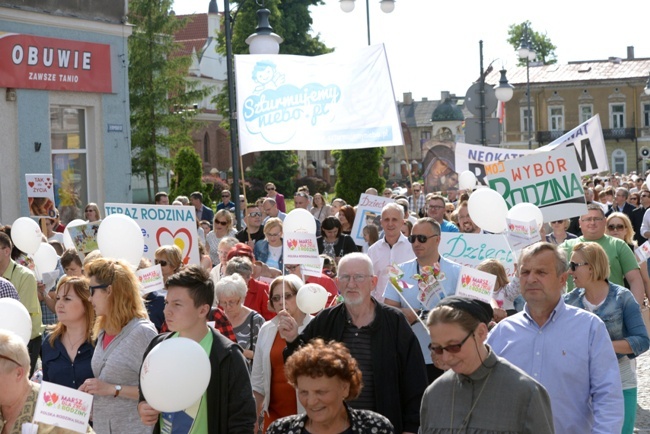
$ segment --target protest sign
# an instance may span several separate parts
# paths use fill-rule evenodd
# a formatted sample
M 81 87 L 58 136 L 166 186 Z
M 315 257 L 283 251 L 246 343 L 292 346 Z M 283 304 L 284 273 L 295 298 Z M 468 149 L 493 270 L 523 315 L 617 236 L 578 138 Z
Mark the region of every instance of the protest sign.
M 94 250 L 98 250 L 97 235 L 98 229 L 101 223 L 101 221 L 79 224 L 72 226 L 67 226 L 66 229 L 68 232 L 77 252 L 85 255 Z
M 30 213 L 31 217 L 47 217 L 54 218 L 56 215 L 54 197 L 54 182 L 52 174 L 25 174 L 26 184 L 26 189 Z
M 496 275 L 481 271 L 468 266 L 462 266 L 456 288 L 456 295 L 477 299 L 485 302 L 489 304 L 491 300 L 496 280 Z
M 587 213 L 586 201 L 581 183 L 579 167 L 575 153 L 572 149 L 565 148 L 551 152 L 537 153 L 514 159 L 501 162 L 498 170 L 486 178 L 490 188 L 498 192 L 505 199 L 508 209 L 519 203 L 530 203 L 536 205 L 542 212 L 545 221 L 549 222 L 582 215 Z
M 537 222 L 534 220 L 526 222 L 520 221 L 514 219 L 506 218 L 507 228 L 506 235 L 512 251 L 517 252 L 525 247 L 541 240 L 541 236 L 537 226 Z
M 439 248 L 439 252 L 443 257 L 459 264 L 468 266 L 475 267 L 487 259 L 498 259 L 505 268 L 510 279 L 515 275 L 515 270 L 514 265 L 516 260 L 504 234 L 474 234 L 442 232 Z
M 374 45 L 366 48 L 343 50 L 318 56 L 274 55 L 235 55 L 235 63 L 237 96 L 237 111 L 241 156 L 252 152 L 274 150 L 353 149 L 403 145 L 402 131 L 396 104 L 384 45 Z
M 650 241 L 646 241 L 641 245 L 635 249 L 635 254 L 637 258 L 637 261 L 641 262 L 646 261 L 650 258 Z
M 298 232 L 285 232 L 283 236 L 283 260 L 284 264 L 311 264 L 315 266 L 321 266 L 321 259 L 319 256 L 318 247 L 315 234 Z
M 459 173 L 469 171 L 475 174 L 478 183 L 486 185 L 485 177 L 499 171 L 498 170 L 505 161 L 532 154 L 534 151 L 530 150 L 512 149 L 491 147 L 461 143 L 456 143 L 455 150 L 455 170 Z
M 33 421 L 58 427 L 80 433 L 86 433 L 93 400 L 93 395 L 56 384 L 43 381 L 40 386 L 40 390 L 38 395 L 33 417 Z
M 130 217 L 140 226 L 144 240 L 144 256 L 152 260 L 155 259 L 155 251 L 162 245 L 176 245 L 182 251 L 182 261 L 185 265 L 190 264 L 201 264 L 198 249 L 198 239 L 195 210 L 191 206 L 171 206 L 113 203 L 105 203 L 105 210 L 106 216 L 113 214 L 123 214 Z
M 371 195 L 363 193 L 360 197 L 357 207 L 351 235 L 356 245 L 363 246 L 365 242 L 363 235 L 363 228 L 368 224 L 373 224 L 379 228 L 381 227 L 381 211 L 385 205 L 396 201 L 393 199 L 380 196 Z
M 323 268 L 324 258 L 319 256 L 320 261 L 319 265 L 311 264 L 301 264 L 301 275 L 306 276 L 310 276 L 321 277 Z M 307 279 L 302 279 L 305 280 Z
M 165 289 L 164 281 L 161 267 L 158 263 L 156 265 L 135 271 L 140 283 L 140 291 L 141 295 L 145 295 L 151 292 Z

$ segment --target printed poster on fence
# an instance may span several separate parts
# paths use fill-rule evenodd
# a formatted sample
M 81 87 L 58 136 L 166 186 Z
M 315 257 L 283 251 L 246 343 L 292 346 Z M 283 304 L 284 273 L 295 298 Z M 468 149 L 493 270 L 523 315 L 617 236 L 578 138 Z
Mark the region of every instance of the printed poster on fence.
M 282 150 L 309 150 L 354 149 L 389 146 L 402 146 L 404 142 L 387 59 L 384 46 L 380 44 L 356 49 L 337 50 L 333 53 L 316 56 L 276 55 L 235 55 L 238 127 L 241 155 L 259 151 Z
M 152 292 L 165 289 L 164 281 L 160 264 L 156 264 L 156 265 L 135 271 L 140 283 L 140 292 L 142 296 Z
M 318 247 L 315 234 L 293 232 L 289 232 L 283 234 L 283 261 L 285 265 L 300 264 L 310 264 L 318 267 L 321 263 L 321 259 L 319 255 Z
M 363 193 L 360 197 L 357 207 L 351 235 L 356 245 L 362 246 L 366 244 L 363 235 L 363 229 L 367 224 L 372 224 L 378 227 L 379 231 L 381 231 L 381 211 L 385 205 L 396 202 L 395 200 L 381 196 L 377 196 Z
M 38 422 L 81 433 L 86 433 L 93 400 L 93 395 L 63 386 L 56 384 L 43 381 L 40 386 L 40 390 L 38 395 L 33 418 L 34 422 Z
M 491 300 L 496 280 L 496 275 L 481 271 L 471 267 L 463 266 L 460 273 L 456 289 L 456 295 L 480 300 L 489 304 Z
M 26 185 L 26 189 L 30 214 L 33 217 L 47 217 L 54 218 L 56 214 L 55 210 L 54 193 L 54 186 L 52 174 L 25 174 Z
M 105 210 L 106 216 L 113 214 L 123 214 L 132 218 L 141 228 L 145 243 L 144 256 L 153 261 L 155 257 L 155 251 L 162 245 L 175 245 L 179 247 L 182 253 L 182 260 L 184 264 L 200 264 L 198 245 L 199 238 L 197 233 L 196 216 L 194 207 L 188 206 L 170 206 L 112 203 L 105 203 Z
M 439 248 L 439 253 L 445 258 L 459 264 L 471 267 L 475 267 L 487 259 L 498 259 L 505 268 L 510 280 L 515 274 L 515 266 L 516 259 L 512 251 L 504 234 L 474 234 L 442 232 Z
M 581 176 L 590 175 L 609 170 L 607 154 L 599 116 L 596 115 L 547 145 L 534 150 L 491 147 L 461 143 L 456 143 L 454 151 L 455 157 L 455 172 L 471 171 L 475 174 L 479 183 L 486 185 L 485 177 L 499 172 L 500 162 L 506 161 L 531 154 L 559 150 L 565 148 L 574 150 L 576 155 Z
M 498 172 L 487 177 L 488 186 L 503 196 L 509 209 L 519 203 L 531 203 L 539 207 L 546 222 L 560 220 L 582 215 L 587 213 L 586 201 L 581 181 L 579 166 L 573 149 L 565 148 L 549 152 L 538 153 L 503 162 Z

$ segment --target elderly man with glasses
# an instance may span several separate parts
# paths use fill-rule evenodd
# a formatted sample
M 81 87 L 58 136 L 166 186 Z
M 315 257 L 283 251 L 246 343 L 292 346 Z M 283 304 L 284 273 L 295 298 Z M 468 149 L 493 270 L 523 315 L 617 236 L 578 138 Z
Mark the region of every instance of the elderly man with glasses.
M 340 259 L 337 281 L 344 302 L 330 309 L 323 310 L 306 326 L 302 333 L 298 333 L 298 323 L 285 311 L 278 313 L 278 331 L 288 344 L 283 353 L 286 358 L 302 345 L 317 337 L 328 341 L 332 339 L 344 343 L 358 363 L 363 375 L 364 386 L 359 397 L 349 402 L 352 408 L 373 410 L 387 417 L 393 425 L 396 433 L 417 433 L 419 426 L 419 411 L 421 399 L 426 385 L 426 374 L 423 358 L 416 338 L 401 312 L 376 301 L 371 295 L 377 281 L 370 258 L 363 253 L 351 253 Z
M 431 341 L 427 330 L 418 317 L 424 321 L 429 311 L 433 309 L 444 297 L 454 295 L 461 268 L 459 264 L 442 257 L 439 252 L 441 230 L 438 222 L 431 218 L 421 218 L 414 226 L 408 239 L 411 244 L 415 259 L 400 264 L 399 268 L 404 276 L 386 284 L 384 295 L 384 303 L 401 309 L 406 317 L 419 341 L 421 350 L 426 364 L 428 380 L 430 384 L 444 372 L 434 365 L 428 345 Z M 400 285 L 399 295 L 396 283 Z

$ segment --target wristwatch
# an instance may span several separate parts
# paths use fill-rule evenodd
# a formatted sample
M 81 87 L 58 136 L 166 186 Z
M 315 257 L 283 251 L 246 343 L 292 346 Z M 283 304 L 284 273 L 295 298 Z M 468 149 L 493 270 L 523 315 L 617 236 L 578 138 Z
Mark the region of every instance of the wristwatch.
M 122 386 L 120 385 L 115 385 L 115 392 L 114 397 L 118 397 L 118 396 L 120 393 L 122 389 Z

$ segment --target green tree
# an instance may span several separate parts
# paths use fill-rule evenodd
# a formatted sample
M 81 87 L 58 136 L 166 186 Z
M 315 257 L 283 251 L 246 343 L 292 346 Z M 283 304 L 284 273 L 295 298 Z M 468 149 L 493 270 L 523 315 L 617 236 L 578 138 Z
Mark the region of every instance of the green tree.
M 354 204 L 358 202 L 359 195 L 364 192 L 367 188 L 374 187 L 380 192 L 384 189 L 386 180 L 379 175 L 379 170 L 383 162 L 385 148 L 371 148 L 348 150 L 338 150 L 332 152 L 337 162 L 337 171 L 338 175 L 335 187 L 335 196 L 343 198 L 346 202 Z
M 290 151 L 270 151 L 261 153 L 257 158 L 251 169 L 245 176 L 260 180 L 264 183 L 269 182 L 273 182 L 280 193 L 292 196 L 295 191 L 293 179 L 298 172 L 299 167 L 297 153 Z
M 193 118 L 198 114 L 193 105 L 211 93 L 211 88 L 201 86 L 199 80 L 189 80 L 186 75 L 192 59 L 189 55 L 180 55 L 180 45 L 174 41 L 174 34 L 185 26 L 186 22 L 171 14 L 172 0 L 130 0 L 129 5 L 129 20 L 136 27 L 128 41 L 130 101 L 132 137 L 132 173 L 146 179 L 149 198 L 152 202 L 152 191 L 159 191 L 159 172 L 169 168 L 170 160 L 167 156 L 182 146 L 192 144 L 191 133 L 199 124 Z
M 178 150 L 173 160 L 173 164 L 174 176 L 172 180 L 172 185 L 170 189 L 170 196 L 175 197 L 179 195 L 183 195 L 187 196 L 195 191 L 202 192 L 204 197 L 204 203 L 210 206 L 210 195 L 212 187 L 202 182 L 202 162 L 201 158 L 194 148 L 189 146 L 184 146 Z
M 545 65 L 548 65 L 557 63 L 557 57 L 555 53 L 556 46 L 551 41 L 547 34 L 537 32 L 532 29 L 530 21 L 526 21 L 523 23 L 510 25 L 508 32 L 508 38 L 507 42 L 517 51 L 521 45 L 521 41 L 524 34 L 524 27 L 528 26 L 528 34 L 532 47 L 536 54 L 536 60 Z M 518 65 L 523 66 L 527 65 L 525 59 L 519 59 Z

